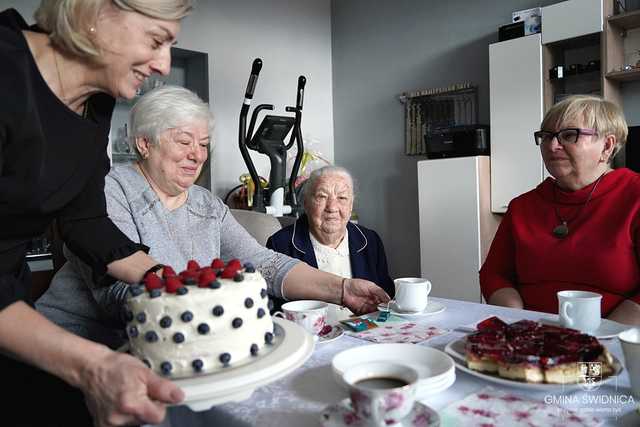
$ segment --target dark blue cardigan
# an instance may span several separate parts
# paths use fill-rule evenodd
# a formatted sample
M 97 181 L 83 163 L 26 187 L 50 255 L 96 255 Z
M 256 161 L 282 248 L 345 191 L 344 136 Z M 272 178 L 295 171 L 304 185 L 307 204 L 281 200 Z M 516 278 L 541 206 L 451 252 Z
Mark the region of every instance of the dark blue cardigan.
M 388 273 L 387 261 L 382 241 L 376 232 L 351 222 L 347 223 L 349 249 L 352 277 L 369 280 L 381 287 L 392 297 L 394 296 L 394 284 Z M 309 228 L 307 216 L 303 215 L 293 224 L 286 227 L 272 235 L 267 241 L 266 246 L 276 251 L 301 260 L 313 267 L 318 268 L 317 261 L 309 235 Z

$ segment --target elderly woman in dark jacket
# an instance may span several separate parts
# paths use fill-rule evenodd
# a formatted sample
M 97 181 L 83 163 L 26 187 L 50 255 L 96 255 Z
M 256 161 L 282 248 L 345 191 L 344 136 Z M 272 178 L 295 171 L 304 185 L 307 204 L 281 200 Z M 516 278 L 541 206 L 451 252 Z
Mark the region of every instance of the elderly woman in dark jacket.
M 387 262 L 383 244 L 378 234 L 374 231 L 350 222 L 353 207 L 354 193 L 353 179 L 345 168 L 334 166 L 327 166 L 313 171 L 305 184 L 304 195 L 305 214 L 293 224 L 280 230 L 268 239 L 267 247 L 303 261 L 313 267 L 347 278 L 359 278 L 369 280 L 380 286 L 390 295 L 394 295 L 394 284 L 388 273 Z M 337 311 L 337 318 L 344 317 L 349 312 Z

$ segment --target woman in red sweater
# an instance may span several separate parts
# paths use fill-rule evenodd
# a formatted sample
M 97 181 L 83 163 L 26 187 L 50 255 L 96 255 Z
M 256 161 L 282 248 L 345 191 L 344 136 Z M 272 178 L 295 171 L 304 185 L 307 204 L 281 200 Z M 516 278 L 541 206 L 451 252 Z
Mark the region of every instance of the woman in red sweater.
M 615 104 L 594 96 L 575 95 L 553 106 L 543 120 L 540 131 L 535 132 L 535 141 L 540 147 L 544 163 L 552 178 L 548 178 L 534 189 L 512 200 L 496 234 L 487 258 L 480 271 L 481 291 L 490 304 L 555 313 L 558 309 L 557 292 L 563 290 L 584 290 L 602 294 L 602 315 L 610 319 L 629 324 L 640 325 L 640 175 L 625 168 L 612 170 L 611 160 L 625 143 L 628 131 L 622 112 Z

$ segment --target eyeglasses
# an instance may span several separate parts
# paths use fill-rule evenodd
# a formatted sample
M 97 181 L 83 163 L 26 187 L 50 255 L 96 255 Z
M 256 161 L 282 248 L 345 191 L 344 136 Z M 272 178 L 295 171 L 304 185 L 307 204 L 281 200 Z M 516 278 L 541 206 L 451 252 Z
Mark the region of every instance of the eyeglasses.
M 558 142 L 562 145 L 575 144 L 581 135 L 597 135 L 597 133 L 594 129 L 572 128 L 566 128 L 555 132 L 551 132 L 542 130 L 534 132 L 534 138 L 536 145 L 547 144 L 557 137 Z

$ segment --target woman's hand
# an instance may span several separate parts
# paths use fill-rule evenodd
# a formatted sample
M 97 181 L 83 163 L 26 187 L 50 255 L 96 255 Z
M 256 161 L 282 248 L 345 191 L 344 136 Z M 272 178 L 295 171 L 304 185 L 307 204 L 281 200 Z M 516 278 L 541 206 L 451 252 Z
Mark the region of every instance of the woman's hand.
M 631 325 L 640 326 L 640 305 L 632 301 L 627 299 L 621 303 L 611 312 L 607 318 L 610 320 L 616 321 L 620 323 Z
M 378 310 L 377 305 L 391 300 L 385 291 L 374 283 L 363 279 L 344 279 L 343 288 L 344 292 L 342 300 L 342 304 L 347 307 L 356 314 L 360 315 Z
M 84 392 L 87 405 L 94 419 L 95 426 L 100 427 L 147 424 L 158 424 L 164 419 L 166 411 L 166 405 L 179 403 L 184 399 L 184 393 L 174 383 L 158 376 L 149 369 L 139 360 L 127 354 L 110 351 L 103 357 L 95 362 L 86 371 L 82 388 Z

